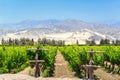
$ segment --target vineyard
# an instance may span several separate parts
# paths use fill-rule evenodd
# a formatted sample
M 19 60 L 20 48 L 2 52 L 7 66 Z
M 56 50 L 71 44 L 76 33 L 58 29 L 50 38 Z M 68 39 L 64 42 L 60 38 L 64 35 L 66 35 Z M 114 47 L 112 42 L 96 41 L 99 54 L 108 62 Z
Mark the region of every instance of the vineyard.
M 111 73 L 113 73 L 120 74 L 120 47 L 118 46 L 64 46 L 66 47 L 61 47 L 59 48 L 61 52 L 64 56 L 65 58 L 69 63 L 72 70 L 75 71 L 77 76 L 80 77 L 84 77 L 85 75 L 83 73 L 83 68 L 80 66 L 87 64 L 89 64 L 89 53 L 88 55 L 87 51 L 91 51 L 89 50 L 92 49 L 95 51 L 104 51 L 104 53 L 102 54 L 94 54 L 93 57 L 94 63 L 95 65 L 99 65 L 105 68 L 106 70 L 107 71 Z
M 86 52 L 91 50 L 89 49 L 93 49 L 95 51 L 104 51 L 104 53 L 102 54 L 94 54 L 93 57 L 94 64 L 97 65 L 102 66 L 105 70 L 107 72 L 116 74 L 120 74 L 120 46 L 81 46 L 73 45 L 71 46 L 38 46 L 41 48 L 45 48 L 49 50 L 45 51 L 40 51 L 39 59 L 41 60 L 45 60 L 45 63 L 43 67 L 42 74 L 43 77 L 49 77 L 53 76 L 54 72 L 54 63 L 55 57 L 57 53 L 57 49 L 58 50 L 61 52 L 65 59 L 69 63 L 69 67 L 74 73 L 75 71 L 75 76 L 82 78 L 86 76 L 85 75 L 82 65 L 89 64 L 89 54 Z M 34 48 L 37 46 L 1 46 L 0 49 L 0 73 L 17 73 L 25 69 L 26 67 L 31 66 L 29 62 L 29 60 L 31 60 L 35 59 L 35 51 L 30 50 L 26 50 L 29 48 Z
M 30 51 L 26 49 L 31 48 L 35 46 L 19 46 L 21 47 L 16 46 L 18 47 L 10 46 L 3 47 L 5 46 L 1 47 L 0 48 L 0 73 L 16 73 L 24 69 L 29 66 L 30 66 L 29 60 L 34 59 L 35 59 L 35 51 Z M 45 63 L 43 67 L 43 74 L 41 74 L 45 77 L 50 76 L 52 76 L 54 68 L 54 58 L 57 52 L 57 48 L 55 47 L 46 46 L 44 47 L 42 45 L 42 48 L 45 48 L 50 49 L 47 51 L 43 51 L 39 52 L 41 53 L 39 57 L 39 59 L 41 59 L 45 60 Z

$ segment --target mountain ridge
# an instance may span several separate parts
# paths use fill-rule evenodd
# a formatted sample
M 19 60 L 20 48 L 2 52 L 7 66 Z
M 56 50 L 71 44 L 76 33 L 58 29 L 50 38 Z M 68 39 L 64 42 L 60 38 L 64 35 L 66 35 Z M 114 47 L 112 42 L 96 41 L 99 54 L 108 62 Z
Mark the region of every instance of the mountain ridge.
M 35 39 L 39 37 L 41 37 L 41 34 L 45 36 L 42 36 L 42 39 L 43 38 L 49 34 L 56 34 L 58 33 L 61 37 L 62 33 L 66 33 L 64 34 L 71 32 L 75 33 L 77 31 L 82 33 L 80 34 L 78 34 L 82 36 L 80 37 L 85 37 L 81 35 L 83 33 L 85 33 L 80 31 L 86 29 L 85 32 L 87 32 L 88 35 L 90 35 L 89 38 L 93 39 L 99 39 L 106 38 L 101 36 L 106 36 L 110 39 L 112 40 L 119 39 L 120 39 L 120 31 L 119 33 L 120 29 L 119 27 L 112 26 L 108 26 L 110 25 L 99 23 L 100 24 L 96 23 L 93 23 L 87 22 L 80 20 L 72 19 L 68 19 L 66 20 L 42 20 L 44 21 L 38 20 L 28 20 L 21 22 L 13 24 L 6 24 L 5 27 L 3 27 L 4 25 L 0 25 L 1 32 L 0 33 L 0 37 L 1 35 L 0 39 L 6 37 L 7 37 L 7 38 L 11 36 L 16 38 L 20 36 L 23 37 L 30 37 L 28 36 L 35 38 Z M 86 36 L 86 41 L 88 38 L 89 37 L 88 36 Z M 6 30 L 6 27 L 8 28 Z M 71 37 L 74 38 L 76 37 Z M 23 36 L 21 36 L 22 34 Z M 15 33 L 17 34 L 14 34 Z M 24 35 L 23 34 L 24 32 Z

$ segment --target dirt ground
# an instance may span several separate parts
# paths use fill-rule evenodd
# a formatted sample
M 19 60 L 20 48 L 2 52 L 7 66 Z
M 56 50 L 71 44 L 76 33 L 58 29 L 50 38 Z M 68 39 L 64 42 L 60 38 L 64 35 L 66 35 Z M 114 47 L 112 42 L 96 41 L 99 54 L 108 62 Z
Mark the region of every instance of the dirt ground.
M 74 75 L 75 73 L 70 70 L 69 70 L 68 66 L 68 62 L 64 60 L 64 58 L 60 52 L 58 50 L 58 52 L 55 58 L 55 63 L 54 64 L 55 66 L 54 77 L 71 77 L 69 78 L 76 77 Z
M 20 74 L 2 74 L 4 75 L 0 75 L 0 80 L 79 80 L 81 79 L 70 78 L 65 77 L 67 78 L 56 78 L 52 77 L 44 78 L 40 77 L 36 78 L 31 76 Z
M 120 80 L 120 75 L 110 73 L 106 73 L 108 72 L 103 68 L 100 68 L 95 71 L 94 72 L 95 75 L 101 79 L 99 80 Z

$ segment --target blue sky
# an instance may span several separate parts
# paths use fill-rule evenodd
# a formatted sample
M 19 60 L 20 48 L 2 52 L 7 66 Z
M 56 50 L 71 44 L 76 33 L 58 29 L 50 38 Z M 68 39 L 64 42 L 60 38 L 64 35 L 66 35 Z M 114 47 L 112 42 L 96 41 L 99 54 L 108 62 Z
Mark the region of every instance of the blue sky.
M 120 0 L 0 0 L 0 23 L 14 23 L 25 20 L 29 19 L 32 20 L 38 20 L 55 19 L 61 20 L 70 19 L 76 19 L 85 21 L 90 22 L 101 22 L 111 20 L 120 20 Z

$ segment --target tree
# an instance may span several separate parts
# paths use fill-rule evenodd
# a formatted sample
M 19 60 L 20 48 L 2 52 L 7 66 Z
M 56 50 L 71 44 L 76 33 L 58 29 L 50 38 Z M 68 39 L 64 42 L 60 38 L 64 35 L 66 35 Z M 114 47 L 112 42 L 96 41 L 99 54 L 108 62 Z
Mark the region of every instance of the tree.
M 90 40 L 92 41 L 86 40 L 86 44 L 89 45 L 94 46 L 92 45 L 96 45 L 95 40 Z
M 34 39 L 31 40 L 31 45 L 34 45 Z
M 21 38 L 20 41 L 20 45 L 25 45 L 26 43 L 26 42 L 25 38 Z
M 9 37 L 8 43 L 9 45 L 13 45 L 13 40 L 10 38 Z
M 90 45 L 90 41 L 88 40 L 84 41 L 86 42 L 86 45 Z
M 116 40 L 115 46 L 116 45 L 120 45 L 120 40 Z
M 3 37 L 2 39 L 2 43 L 1 41 L 2 45 L 6 45 L 4 44 L 6 43 Z
M 14 40 L 14 45 L 20 45 L 20 41 L 17 39 Z
M 105 44 L 110 44 L 110 40 L 108 39 L 103 40 L 105 41 Z
M 76 44 L 79 45 L 79 41 L 77 39 Z
M 96 45 L 95 39 L 94 41 L 93 39 L 90 43 L 90 45 L 93 45 L 91 46 Z
M 110 40 L 108 39 L 101 39 L 100 41 L 100 45 L 109 45 L 110 44 Z
M 42 39 L 38 38 L 38 44 L 41 44 L 41 40 Z
M 100 45 L 103 45 L 104 44 L 104 40 L 102 38 L 100 41 Z

